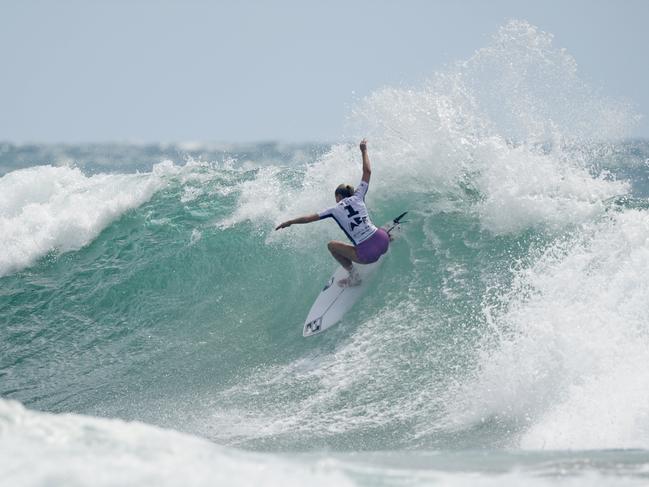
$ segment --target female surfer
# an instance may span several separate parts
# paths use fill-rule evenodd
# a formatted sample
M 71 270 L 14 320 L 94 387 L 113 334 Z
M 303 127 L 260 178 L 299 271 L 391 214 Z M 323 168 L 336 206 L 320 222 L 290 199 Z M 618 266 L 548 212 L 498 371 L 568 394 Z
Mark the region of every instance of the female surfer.
M 275 231 L 296 224 L 304 224 L 331 217 L 336 221 L 353 245 L 338 241 L 332 241 L 328 242 L 328 248 L 332 255 L 349 273 L 348 277 L 337 282 L 341 287 L 354 286 L 361 284 L 361 278 L 353 263 L 368 264 L 376 261 L 389 249 L 390 237 L 386 231 L 372 224 L 364 200 L 367 192 L 371 174 L 371 170 L 367 147 L 367 142 L 364 138 L 360 144 L 362 158 L 363 170 L 361 182 L 355 190 L 351 185 L 341 184 L 335 190 L 336 205 L 318 213 L 300 217 L 286 221 L 277 226 Z

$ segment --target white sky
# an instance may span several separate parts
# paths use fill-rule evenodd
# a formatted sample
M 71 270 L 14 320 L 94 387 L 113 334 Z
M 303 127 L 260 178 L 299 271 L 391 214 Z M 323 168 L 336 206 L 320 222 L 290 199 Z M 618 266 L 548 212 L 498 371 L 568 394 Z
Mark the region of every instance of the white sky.
M 339 141 L 352 102 L 385 85 L 412 85 L 454 61 L 465 59 L 489 42 L 489 37 L 510 18 L 524 19 L 555 36 L 555 46 L 566 48 L 577 60 L 581 76 L 606 95 L 627 99 L 644 118 L 632 135 L 649 137 L 649 0 L 510 0 L 403 1 L 337 0 L 219 1 L 87 0 L 0 0 L 0 142 L 88 142 L 117 141 L 164 142 L 193 140 L 238 142 L 268 140 L 291 141 Z

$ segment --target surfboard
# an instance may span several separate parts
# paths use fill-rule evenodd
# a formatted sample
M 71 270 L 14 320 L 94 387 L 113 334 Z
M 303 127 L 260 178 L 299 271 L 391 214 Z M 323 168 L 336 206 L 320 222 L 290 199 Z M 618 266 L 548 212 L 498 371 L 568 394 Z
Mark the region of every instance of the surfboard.
M 347 276 L 347 271 L 342 267 L 338 267 L 326 283 L 311 308 L 303 326 L 303 336 L 308 337 L 321 333 L 341 321 L 344 316 L 362 296 L 389 251 L 376 262 L 363 265 L 355 264 L 362 280 L 361 285 L 349 287 L 340 287 L 337 282 Z M 393 240 L 400 234 L 402 219 L 407 213 L 406 211 L 382 227 L 389 233 Z

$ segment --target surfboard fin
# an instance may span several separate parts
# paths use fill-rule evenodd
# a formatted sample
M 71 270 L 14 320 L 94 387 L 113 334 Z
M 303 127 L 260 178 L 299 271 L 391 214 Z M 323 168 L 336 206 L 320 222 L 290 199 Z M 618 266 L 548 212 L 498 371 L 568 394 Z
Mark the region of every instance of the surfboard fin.
M 394 229 L 399 227 L 401 223 L 407 223 L 407 221 L 401 219 L 409 212 L 407 211 L 401 214 L 393 220 L 393 224 L 388 230 L 387 228 L 387 233 L 390 234 Z
M 397 224 L 401 223 L 406 223 L 406 221 L 401 222 L 403 221 L 400 220 L 409 212 L 407 211 L 401 214 L 393 220 L 393 223 Z

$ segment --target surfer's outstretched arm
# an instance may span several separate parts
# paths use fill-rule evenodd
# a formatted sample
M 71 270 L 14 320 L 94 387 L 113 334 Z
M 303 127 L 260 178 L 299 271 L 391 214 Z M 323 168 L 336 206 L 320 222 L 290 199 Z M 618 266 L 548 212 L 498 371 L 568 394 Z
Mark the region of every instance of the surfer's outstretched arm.
M 367 149 L 367 140 L 363 139 L 360 144 L 360 148 L 362 155 L 363 166 L 363 170 L 362 181 L 369 183 L 371 175 L 371 169 L 370 162 Z
M 311 214 L 313 215 L 308 215 L 289 220 L 282 223 L 274 229 L 277 230 L 291 226 L 293 224 L 304 224 L 317 221 L 321 218 L 316 214 Z

